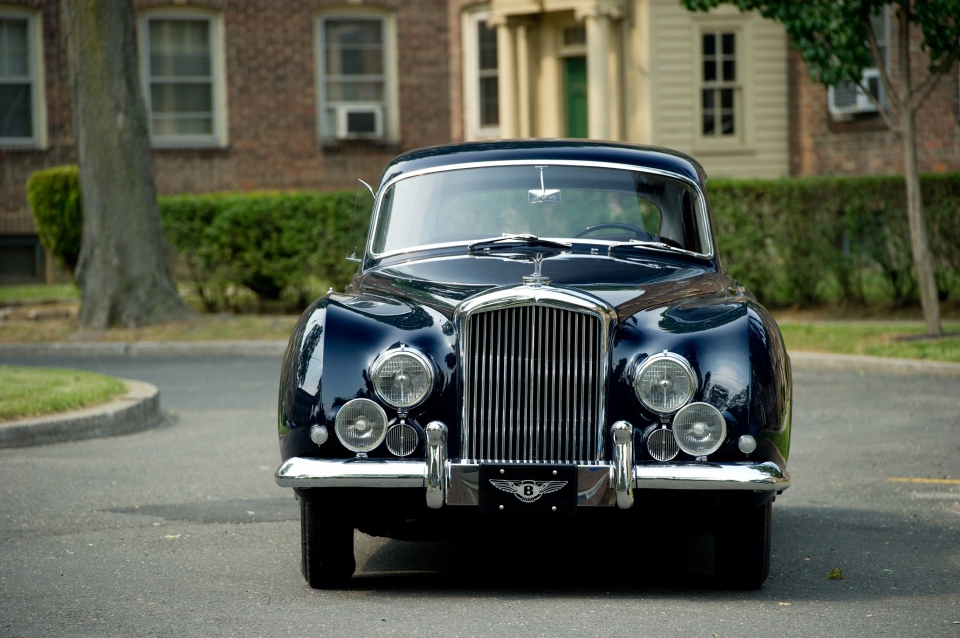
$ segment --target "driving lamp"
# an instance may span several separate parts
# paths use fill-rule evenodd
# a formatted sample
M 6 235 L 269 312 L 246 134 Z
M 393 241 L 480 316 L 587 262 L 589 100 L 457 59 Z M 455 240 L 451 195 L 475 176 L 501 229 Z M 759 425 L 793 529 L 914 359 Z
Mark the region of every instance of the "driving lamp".
M 354 399 L 344 404 L 337 413 L 335 421 L 335 428 L 337 436 L 341 443 L 351 451 L 365 453 L 375 449 L 383 440 L 386 434 L 387 418 L 383 409 L 374 402 L 368 399 Z
M 689 404 L 681 409 L 676 415 L 673 422 L 673 433 L 679 447 L 685 452 L 694 456 L 706 456 L 716 451 L 724 441 L 726 434 L 726 422 L 718 409 L 706 403 L 699 402 Z

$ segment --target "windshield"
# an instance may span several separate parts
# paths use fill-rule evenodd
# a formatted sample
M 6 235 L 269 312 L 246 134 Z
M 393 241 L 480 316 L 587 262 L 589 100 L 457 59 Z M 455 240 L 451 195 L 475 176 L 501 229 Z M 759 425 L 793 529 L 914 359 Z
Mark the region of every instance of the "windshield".
M 655 242 L 701 254 L 708 252 L 697 192 L 693 186 L 679 180 L 643 172 L 612 168 L 540 164 L 463 168 L 419 175 L 397 180 L 382 195 L 371 251 L 378 254 L 437 244 L 470 243 L 507 234 L 529 234 L 542 238 L 607 243 L 636 241 Z

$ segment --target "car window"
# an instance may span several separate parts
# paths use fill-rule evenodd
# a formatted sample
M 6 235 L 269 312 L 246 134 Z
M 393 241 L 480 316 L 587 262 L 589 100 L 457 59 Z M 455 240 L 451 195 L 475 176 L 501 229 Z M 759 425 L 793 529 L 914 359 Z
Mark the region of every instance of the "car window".
M 543 237 L 570 239 L 580 237 L 585 241 L 616 242 L 634 239 L 664 241 L 694 252 L 702 252 L 702 241 L 695 193 L 690 185 L 666 177 L 621 169 L 574 166 L 523 165 L 483 167 L 436 172 L 402 179 L 387 189 L 382 198 L 373 244 L 374 254 L 433 244 L 474 241 L 507 233 L 528 233 Z

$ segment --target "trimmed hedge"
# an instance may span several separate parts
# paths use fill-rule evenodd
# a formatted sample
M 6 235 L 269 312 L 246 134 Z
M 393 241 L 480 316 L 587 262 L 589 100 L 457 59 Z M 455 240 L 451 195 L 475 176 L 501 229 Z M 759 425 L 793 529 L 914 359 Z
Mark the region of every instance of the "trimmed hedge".
M 813 306 L 838 293 L 848 300 L 861 303 L 868 301 L 864 286 L 865 278 L 880 279 L 884 297 L 899 305 L 916 302 L 916 281 L 913 273 L 904 181 L 901 176 L 869 176 L 865 177 L 758 180 L 717 179 L 708 181 L 708 192 L 717 239 L 724 265 L 766 304 Z M 940 297 L 946 298 L 960 274 L 960 173 L 921 176 L 921 183 L 932 252 L 934 256 Z
M 78 167 L 74 165 L 65 165 L 39 171 L 30 176 L 26 185 L 28 202 L 34 214 L 38 236 L 42 245 L 56 260 L 58 264 L 72 276 L 75 270 L 80 252 L 82 228 L 82 206 L 79 186 Z
M 730 274 L 749 287 L 765 304 L 809 306 L 840 297 L 854 302 L 874 303 L 879 297 L 900 305 L 916 302 L 916 283 L 912 268 L 904 183 L 901 176 L 759 180 L 710 179 L 708 191 L 721 257 Z M 164 232 L 207 311 L 233 307 L 239 291 L 250 289 L 262 302 L 292 295 L 298 307 L 309 303 L 309 287 L 319 282 L 342 290 L 357 267 L 343 258 L 360 242 L 369 223 L 369 204 L 353 218 L 354 192 L 250 192 L 160 197 L 158 201 Z M 77 169 L 65 166 L 34 173 L 27 184 L 42 244 L 70 271 L 75 267 L 82 224 Z M 960 173 L 921 176 L 921 184 L 941 298 L 945 298 L 960 285 Z
M 167 239 L 185 263 L 192 285 L 208 311 L 231 306 L 231 295 L 240 285 L 253 291 L 261 301 L 279 299 L 283 292 L 295 295 L 298 307 L 308 304 L 308 286 L 311 280 L 320 280 L 341 290 L 356 270 L 356 265 L 344 260 L 350 241 L 350 229 L 355 197 L 353 193 L 253 192 L 159 197 L 160 214 Z M 369 210 L 364 216 L 359 213 L 356 234 L 362 233 L 369 220 Z

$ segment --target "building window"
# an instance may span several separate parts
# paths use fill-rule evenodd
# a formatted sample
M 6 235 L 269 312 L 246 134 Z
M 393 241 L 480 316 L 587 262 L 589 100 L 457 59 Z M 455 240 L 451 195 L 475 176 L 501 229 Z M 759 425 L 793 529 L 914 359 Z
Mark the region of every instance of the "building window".
M 39 17 L 27 12 L 8 12 L 0 9 L 0 146 L 40 146 L 45 132 L 42 71 L 39 41 Z
M 497 127 L 499 123 L 498 76 L 497 37 L 496 29 L 488 25 L 486 19 L 476 20 L 476 32 L 478 52 L 479 128 L 486 128 Z
M 828 107 L 830 114 L 839 119 L 849 118 L 854 115 L 861 113 L 872 113 L 877 111 L 876 105 L 861 88 L 862 85 L 880 104 L 886 104 L 886 97 L 882 85 L 879 68 L 874 67 L 863 69 L 860 86 L 848 82 L 829 87 L 828 92 Z M 885 67 L 889 61 L 889 15 L 886 7 L 881 11 L 871 15 L 871 23 L 877 42 L 882 62 Z
M 496 27 L 489 24 L 489 12 L 467 12 L 463 18 L 464 62 L 464 100 L 465 138 L 472 139 L 495 137 L 499 135 L 499 64 Z
M 701 129 L 702 135 L 706 137 L 716 137 L 735 136 L 738 132 L 737 116 L 739 87 L 738 82 L 736 33 L 719 31 L 702 33 L 702 74 L 701 107 L 702 118 Z
M 396 137 L 396 101 L 391 62 L 395 60 L 392 17 L 373 14 L 332 14 L 321 16 L 318 21 L 319 65 L 319 114 L 321 139 L 372 139 Z
M 190 12 L 182 14 L 153 14 L 145 16 L 141 24 L 141 55 L 144 87 L 151 137 L 154 146 L 167 146 L 220 145 L 224 143 L 225 122 L 222 114 L 221 59 L 217 23 L 213 16 Z

